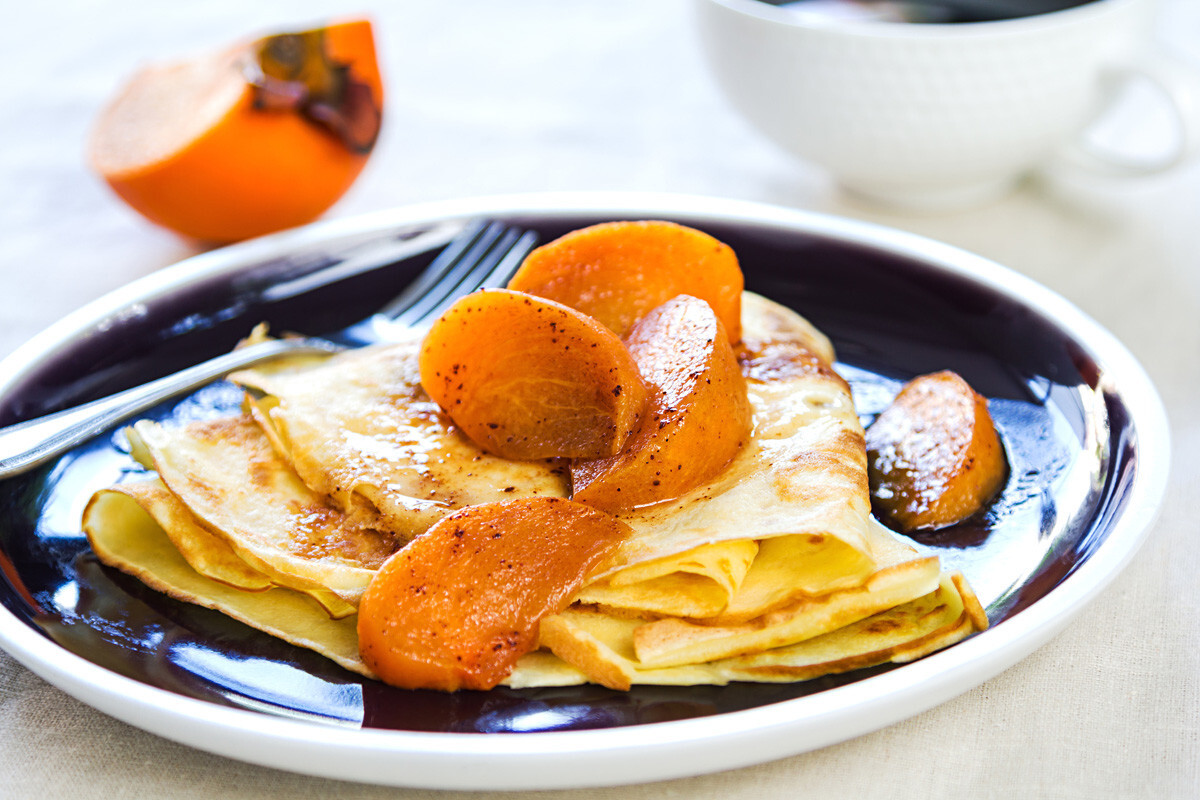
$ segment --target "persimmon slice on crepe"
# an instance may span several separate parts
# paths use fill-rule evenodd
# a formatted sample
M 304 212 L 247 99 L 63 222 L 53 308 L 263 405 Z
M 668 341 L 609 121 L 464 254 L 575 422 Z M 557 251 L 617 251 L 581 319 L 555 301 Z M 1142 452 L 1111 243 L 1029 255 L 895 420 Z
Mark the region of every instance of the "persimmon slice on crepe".
M 752 412 L 745 381 L 721 321 L 705 301 L 683 294 L 665 303 L 637 322 L 625 342 L 651 390 L 649 405 L 634 436 L 621 452 L 609 457 L 574 462 L 571 467 L 573 498 L 613 513 L 676 498 L 716 476 L 728 465 L 751 436 Z
M 743 622 L 795 600 L 792 593 L 823 594 L 859 584 L 874 570 L 874 546 L 868 532 L 870 505 L 863 432 L 848 384 L 831 369 L 832 348 L 800 315 L 749 291 L 743 296 L 744 342 L 738 352 L 755 423 L 748 442 L 716 477 L 678 498 L 616 514 L 635 531 L 619 553 L 614 569 L 581 590 L 580 601 L 650 618 L 730 615 Z
M 508 284 L 508 288 L 552 299 L 594 317 L 623 337 L 640 318 L 676 295 L 688 294 L 708 302 L 721 321 L 733 345 L 741 339 L 741 302 L 744 280 L 736 255 L 729 246 L 701 231 L 667 221 L 621 221 L 604 223 L 573 231 L 531 252 Z
M 606 561 L 628 534 L 628 527 L 603 512 L 561 498 L 526 498 L 506 502 L 469 507 L 446 517 L 387 561 L 369 584 L 359 607 L 358 634 L 363 661 L 382 680 L 401 687 L 445 690 L 490 689 L 507 677 L 521 656 L 536 649 L 540 619 L 564 609 L 587 576 Z
M 192 238 L 226 243 L 306 223 L 324 213 L 351 185 L 365 165 L 379 131 L 383 92 L 370 22 L 357 19 L 303 32 L 280 34 L 238 44 L 215 53 L 171 63 L 147 66 L 136 73 L 100 115 L 89 142 L 91 165 L 127 203 L 149 220 Z
M 519 292 L 499 289 L 477 292 L 460 299 L 432 325 L 420 349 L 421 385 L 472 441 L 490 453 L 513 459 L 594 457 L 618 453 L 636 426 L 648 394 L 634 359 L 617 335 L 594 319 L 559 303 Z

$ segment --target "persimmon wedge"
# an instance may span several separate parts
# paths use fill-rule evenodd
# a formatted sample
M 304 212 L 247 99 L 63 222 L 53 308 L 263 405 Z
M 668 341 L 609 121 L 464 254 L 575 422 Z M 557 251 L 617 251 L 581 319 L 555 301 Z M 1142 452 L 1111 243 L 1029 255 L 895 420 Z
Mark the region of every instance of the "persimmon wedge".
M 671 222 L 654 220 L 607 222 L 573 231 L 531 252 L 511 279 L 508 288 L 552 299 L 596 318 L 623 337 L 642 316 L 679 294 L 693 295 L 709 303 L 723 323 L 731 344 L 737 344 L 741 337 L 741 297 L 745 282 L 736 256 L 729 246 L 701 231 Z
M 383 96 L 370 21 L 354 19 L 302 32 L 272 35 L 185 60 L 147 66 L 136 72 L 98 117 L 89 141 L 89 162 L 119 196 L 149 220 L 188 237 L 211 242 L 234 241 L 306 223 L 321 215 L 350 187 L 364 167 L 380 130 Z
M 464 689 L 490 690 L 509 674 L 519 657 L 537 647 L 539 620 L 564 609 L 588 575 L 605 565 L 629 533 L 629 527 L 605 513 L 565 499 L 542 497 L 471 506 L 448 515 L 385 562 L 366 589 L 360 605 L 357 629 L 361 657 L 383 681 L 402 688 L 453 691 Z
M 658 307 L 635 324 L 625 342 L 651 389 L 649 405 L 636 432 L 622 452 L 610 457 L 572 462 L 572 498 L 614 513 L 675 498 L 711 479 L 727 466 L 750 437 L 753 416 L 745 381 L 723 325 L 707 302 L 683 294 Z
M 1005 453 L 984 399 L 959 375 L 948 370 L 916 377 L 908 383 L 867 430 L 868 472 L 874 509 L 883 519 L 901 532 L 941 528 L 955 524 L 977 513 L 1003 487 L 1008 471 Z
M 636 427 L 649 393 L 632 356 L 618 337 L 594 319 L 556 302 L 507 289 L 478 291 L 459 300 L 432 325 L 423 342 L 419 360 L 422 387 L 468 437 L 490 453 L 512 459 L 596 457 L 618 452 Z

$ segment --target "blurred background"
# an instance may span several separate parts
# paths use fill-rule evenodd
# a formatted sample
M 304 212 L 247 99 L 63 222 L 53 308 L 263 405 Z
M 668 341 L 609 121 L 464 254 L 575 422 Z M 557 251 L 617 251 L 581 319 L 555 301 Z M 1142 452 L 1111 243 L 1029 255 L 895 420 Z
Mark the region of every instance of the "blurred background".
M 365 12 L 373 18 L 388 93 L 382 137 L 363 175 L 326 217 L 339 217 L 415 202 L 484 194 L 554 190 L 668 191 L 750 199 L 853 216 L 902 227 L 975 250 L 1046 281 L 1059 262 L 1085 254 L 1101 259 L 1088 267 L 1094 273 L 1129 247 L 1145 251 L 1173 245 L 1161 236 L 1179 216 L 1194 213 L 1176 192 L 1195 183 L 1200 164 L 1163 177 L 1129 182 L 1028 182 L 1019 193 L 984 207 L 937 215 L 892 212 L 843 198 L 821 172 L 787 155 L 734 114 L 708 73 L 693 30 L 690 0 L 616 0 L 564 3 L 543 0 L 379 3 L 367 5 L 328 0 L 244 3 L 219 1 L 183 4 L 82 2 L 14 5 L 0 42 L 15 59 L 0 92 L 6 122 L 0 135 L 0 271 L 20 278 L 20 300 L 10 292 L 0 299 L 0 353 L 8 353 L 50 318 L 69 312 L 81 297 L 93 296 L 195 252 L 195 246 L 148 224 L 121 203 L 88 169 L 83 153 L 89 127 L 105 102 L 140 64 L 211 50 L 244 35 L 300 26 L 342 14 Z M 1200 2 L 1165 0 L 1158 45 L 1180 57 L 1200 64 Z M 49 264 L 73 265 L 80 284 L 65 294 Z M 1060 241 L 1053 251 L 1035 254 L 1025 244 L 1052 231 Z M 992 235 L 1007 227 L 1012 237 Z
M 1103 323 L 1135 353 L 1158 384 L 1174 423 L 1177 467 L 1164 520 L 1138 560 L 1072 629 L 1007 673 L 938 709 L 854 742 L 762 767 L 657 787 L 578 793 L 579 797 L 793 797 L 832 792 L 891 797 L 899 784 L 924 797 L 966 787 L 971 797 L 1036 796 L 1006 789 L 1023 768 L 1025 786 L 1055 787 L 1050 796 L 1183 797 L 1200 783 L 1200 602 L 1196 588 L 1195 505 L 1200 502 L 1200 471 L 1193 464 L 1200 428 L 1193 418 L 1200 381 L 1200 162 L 1157 178 L 1109 182 L 1057 173 L 1027 180 L 1011 195 L 979 207 L 935 214 L 885 210 L 842 195 L 822 173 L 774 147 L 734 113 L 707 72 L 694 31 L 690 0 L 542 0 L 348 3 L 335 0 L 169 3 L 64 0 L 7 4 L 0 39 L 7 64 L 0 92 L 0 358 L 43 328 L 93 298 L 200 251 L 201 247 L 151 225 L 119 201 L 85 163 L 87 129 L 107 99 L 140 64 L 217 48 L 235 39 L 364 12 L 373 19 L 387 92 L 382 136 L 366 171 L 326 218 L 341 218 L 411 203 L 516 192 L 604 190 L 688 193 L 760 201 L 858 218 L 915 232 L 982 254 L 1047 284 Z M 172 797 L 256 797 L 267 786 L 291 797 L 436 795 L 372 791 L 272 772 L 193 751 L 125 726 L 64 696 L 0 653 L 0 787 L 6 797 L 111 797 L 165 781 Z M 1200 68 L 1200 1 L 1162 0 L 1154 46 Z M 934 769 L 940 749 L 966 740 L 975 748 L 970 759 Z M 1060 698 L 1053 710 L 1025 703 L 1032 690 Z M 1132 98 L 1124 123 L 1153 113 Z M 1041 747 L 1030 747 L 1027 731 L 1054 730 Z

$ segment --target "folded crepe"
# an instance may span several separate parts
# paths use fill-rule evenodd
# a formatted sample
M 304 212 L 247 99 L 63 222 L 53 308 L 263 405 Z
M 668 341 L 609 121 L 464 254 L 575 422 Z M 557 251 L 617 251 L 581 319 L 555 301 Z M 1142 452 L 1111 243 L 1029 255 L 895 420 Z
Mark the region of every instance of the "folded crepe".
M 182 508 L 176 510 L 177 518 L 189 513 L 194 526 L 220 539 L 242 562 L 271 578 L 276 585 L 325 590 L 355 605 L 378 567 L 399 548 L 402 540 L 378 526 L 378 520 L 349 519 L 329 503 L 325 497 L 311 490 L 277 454 L 254 421 L 245 416 L 194 423 L 174 429 L 149 421 L 139 421 L 129 433 L 132 451 L 146 454 L 162 482 Z M 160 518 L 172 539 L 183 539 L 181 519 L 165 519 L 160 511 Z M 145 501 L 141 492 L 129 496 Z
M 417 363 L 420 341 L 414 340 L 390 346 L 365 348 L 339 354 L 314 366 L 308 361 L 291 370 L 284 365 L 235 373 L 229 377 L 252 392 L 250 410 L 276 448 L 308 486 L 351 516 L 378 517 L 394 534 L 410 539 L 456 508 L 530 495 L 567 496 L 570 482 L 564 466 L 554 461 L 516 462 L 485 453 L 447 421 L 421 387 Z
M 743 302 L 744 340 L 739 355 L 755 416 L 752 438 L 721 476 L 678 499 L 617 515 L 634 530 L 610 568 L 583 588 L 567 612 L 542 620 L 542 649 L 524 657 L 506 683 L 513 686 L 551 686 L 591 681 L 619 689 L 638 683 L 680 684 L 791 680 L 914 656 L 986 628 L 986 617 L 964 580 L 942 575 L 937 560 L 919 553 L 871 520 L 863 432 L 847 385 L 832 369 L 829 342 L 798 314 L 749 293 Z M 343 353 L 319 363 L 239 373 L 234 378 L 251 392 L 248 414 L 233 420 L 189 425 L 172 431 L 144 422 L 134 427 L 135 452 L 146 453 L 166 489 L 122 486 L 97 494 L 83 524 L 99 558 L 180 599 L 208 606 L 293 643 L 316 650 L 357 673 L 370 674 L 358 657 L 354 621 L 334 600 L 353 604 L 382 557 L 456 507 L 517 496 L 568 493 L 566 473 L 556 462 L 512 462 L 486 455 L 462 436 L 420 389 L 415 342 Z
M 723 685 L 732 681 L 765 682 L 798 681 L 886 663 L 904 663 L 945 647 L 987 627 L 987 616 L 960 573 L 941 575 L 931 592 L 817 636 L 806 637 L 788 646 L 750 650 L 739 656 L 687 661 L 671 666 L 653 666 L 640 659 L 635 642 L 639 629 L 638 623 L 578 606 L 542 621 L 541 643 L 563 663 L 573 666 L 590 681 L 624 691 L 636 684 L 675 685 Z M 566 674 L 561 665 L 537 653 L 536 657 L 520 662 L 507 684 L 515 686 L 536 686 Z
M 681 685 L 721 685 L 732 681 L 783 682 L 802 680 L 890 662 L 903 663 L 948 646 L 987 626 L 987 617 L 962 577 L 944 574 L 934 592 L 820 636 L 787 647 L 712 662 L 654 669 L 639 664 L 629 644 L 636 621 L 600 614 L 581 606 L 542 621 L 542 632 L 569 661 L 544 648 L 523 656 L 503 684 L 514 689 L 577 685 L 592 682 L 620 690 L 636 684 Z M 334 619 L 304 594 L 285 588 L 271 588 L 258 592 L 245 591 L 200 574 L 189 564 L 154 519 L 134 502 L 102 510 L 90 505 L 89 539 L 100 560 L 134 575 L 152 588 L 178 599 L 213 609 L 292 644 L 314 650 L 348 670 L 375 678 L 359 656 L 355 616 Z
M 755 420 L 753 438 L 717 480 L 671 502 L 618 515 L 635 530 L 609 573 L 587 591 L 584 601 L 652 614 L 707 617 L 726 608 L 755 556 L 758 540 L 779 536 L 800 537 L 789 544 L 796 551 L 819 551 L 826 564 L 797 587 L 812 593 L 832 588 L 811 583 L 815 574 L 848 586 L 863 581 L 873 560 L 865 529 L 870 512 L 863 434 L 847 384 L 831 369 L 832 346 L 800 315 L 759 295 L 744 294 L 742 361 Z M 314 367 L 307 361 L 295 370 L 280 367 L 240 372 L 230 377 L 253 392 L 251 412 L 305 483 L 352 516 L 376 512 L 388 529 L 405 535 L 416 534 L 450 511 L 468 505 L 536 494 L 568 496 L 567 472 L 554 461 L 513 462 L 486 454 L 458 432 L 420 387 L 417 362 L 418 342 L 339 354 Z M 758 607 L 751 607 L 749 594 L 739 613 L 750 618 L 787 597 L 757 597 Z

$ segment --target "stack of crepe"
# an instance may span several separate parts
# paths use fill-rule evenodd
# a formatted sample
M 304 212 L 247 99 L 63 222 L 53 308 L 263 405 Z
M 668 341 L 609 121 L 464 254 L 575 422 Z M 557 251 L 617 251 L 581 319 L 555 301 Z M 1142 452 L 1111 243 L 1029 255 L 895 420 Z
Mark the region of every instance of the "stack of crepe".
M 682 497 L 617 515 L 633 530 L 614 561 L 590 577 L 568 609 L 541 620 L 539 649 L 522 657 L 505 684 L 519 688 L 593 682 L 622 690 L 636 684 L 722 684 L 732 681 L 794 681 L 876 664 L 911 660 L 986 628 L 987 618 L 962 576 L 942 573 L 938 561 L 898 539 L 871 518 L 863 434 L 848 387 L 833 371 L 830 343 L 801 317 L 767 299 L 746 293 L 741 360 L 755 417 L 752 438 L 722 475 Z M 206 606 L 370 676 L 358 653 L 355 610 L 363 590 L 383 560 L 448 512 L 469 505 L 531 495 L 569 496 L 568 473 L 559 461 L 513 462 L 488 455 L 460 434 L 419 387 L 417 339 L 236 374 L 248 397 L 243 416 L 170 427 L 142 420 L 129 431 L 134 454 L 155 476 L 98 491 L 87 507 L 83 525 L 100 560 L 173 597 Z

